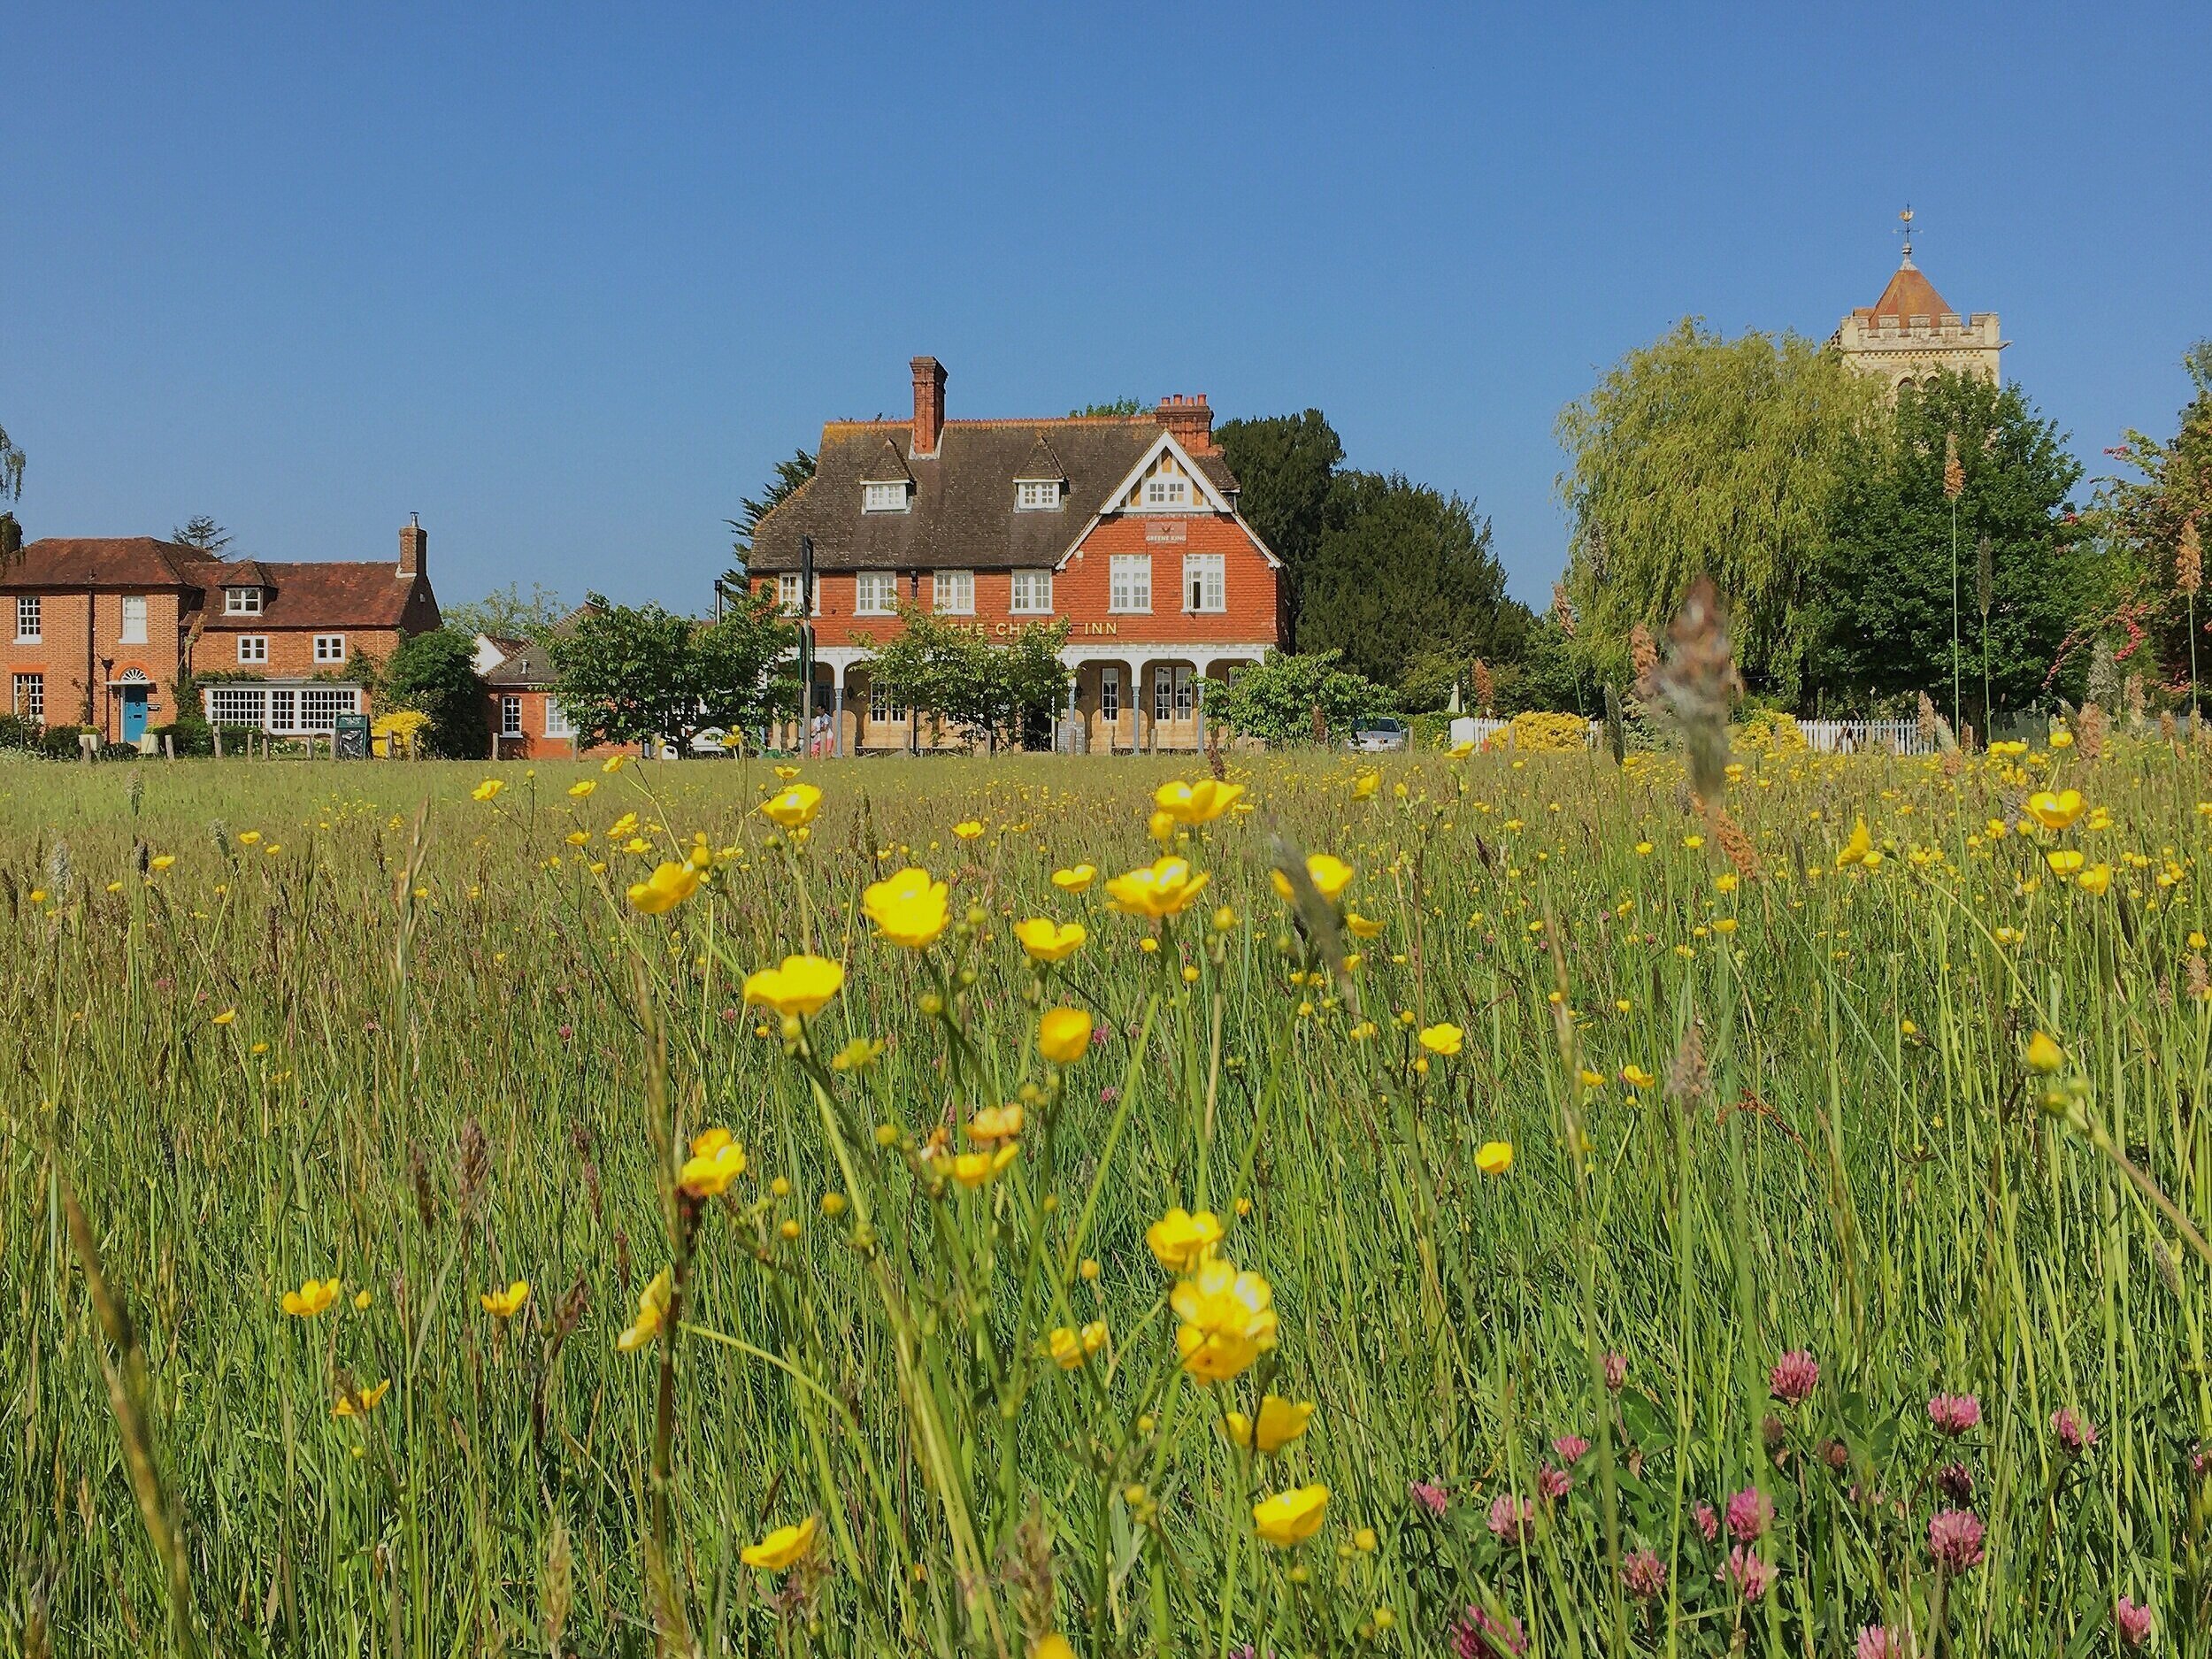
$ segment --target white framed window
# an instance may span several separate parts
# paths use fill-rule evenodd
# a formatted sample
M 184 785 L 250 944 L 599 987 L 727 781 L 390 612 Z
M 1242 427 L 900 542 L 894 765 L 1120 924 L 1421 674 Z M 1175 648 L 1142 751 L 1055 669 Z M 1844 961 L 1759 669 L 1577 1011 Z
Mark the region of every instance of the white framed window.
M 1223 554 L 1186 554 L 1183 558 L 1183 592 L 1185 610 L 1190 612 L 1219 612 L 1225 610 L 1225 559 Z
M 544 735 L 549 739 L 569 739 L 574 737 L 574 726 L 565 707 L 557 697 L 549 696 L 545 703 Z
M 352 688 L 306 687 L 297 693 L 297 729 L 304 732 L 325 733 L 334 730 L 337 715 L 355 713 L 357 709 L 357 692 Z
M 313 660 L 318 664 L 343 664 L 346 659 L 345 637 L 342 634 L 315 634 L 313 644 Z
M 940 571 L 933 573 L 933 608 L 939 614 L 972 615 L 974 611 L 974 575 L 972 571 Z
M 268 711 L 266 728 L 273 732 L 288 732 L 296 729 L 295 714 L 297 694 L 291 688 L 271 689 L 268 697 Z
M 1017 571 L 1011 573 L 1010 611 L 1013 614 L 1032 615 L 1048 615 L 1053 608 L 1053 573 L 1050 570 Z
M 230 615 L 258 615 L 263 611 L 263 591 L 257 587 L 232 587 L 225 588 L 225 613 Z
M 779 604 L 784 615 L 795 617 L 801 613 L 803 573 L 795 572 L 780 573 L 777 579 Z M 821 584 L 818 575 L 813 594 L 812 615 L 820 616 L 822 603 Z
M 501 697 L 501 716 L 500 734 L 503 737 L 519 737 L 523 735 L 522 697 L 516 694 L 503 694 Z
M 1189 665 L 1161 664 L 1155 667 L 1153 680 L 1153 718 L 1156 722 L 1187 721 L 1192 719 L 1195 703 L 1194 672 Z
M 1058 480 L 1018 480 L 1016 507 L 1021 511 L 1040 511 L 1058 510 L 1062 504 L 1062 485 Z
M 18 716 L 33 722 L 42 724 L 44 709 L 42 673 L 18 673 L 13 676 L 13 710 Z
M 862 572 L 856 578 L 855 614 L 858 616 L 887 616 L 895 613 L 897 601 L 897 579 L 895 573 L 884 572 Z
M 1121 677 L 1118 667 L 1108 664 L 1101 669 L 1099 714 L 1106 720 L 1116 721 L 1120 718 L 1122 700 Z
M 1163 470 L 1156 472 L 1147 480 L 1144 491 L 1144 503 L 1149 507 L 1170 507 L 1187 504 L 1189 499 L 1188 480 L 1180 474 Z
M 905 480 L 887 482 L 864 482 L 864 512 L 905 512 L 909 507 L 910 488 Z
M 125 644 L 145 644 L 148 641 L 148 598 L 144 595 L 126 595 L 121 597 L 121 607 L 119 642 Z
M 240 664 L 265 664 L 268 659 L 268 638 L 263 635 L 242 634 L 237 637 L 236 659 Z
M 890 687 L 879 681 L 872 680 L 869 695 L 868 718 L 872 724 L 903 722 L 907 718 L 908 710 Z
M 1110 568 L 1110 612 L 1142 613 L 1151 611 L 1151 557 L 1146 554 L 1111 555 Z
M 42 641 L 42 600 L 38 595 L 18 595 L 16 602 L 16 638 L 18 643 L 35 643 Z
M 264 726 L 267 702 L 265 691 L 255 687 L 216 687 L 209 689 L 207 695 L 208 718 L 211 723 L 220 726 L 250 726 L 258 729 Z

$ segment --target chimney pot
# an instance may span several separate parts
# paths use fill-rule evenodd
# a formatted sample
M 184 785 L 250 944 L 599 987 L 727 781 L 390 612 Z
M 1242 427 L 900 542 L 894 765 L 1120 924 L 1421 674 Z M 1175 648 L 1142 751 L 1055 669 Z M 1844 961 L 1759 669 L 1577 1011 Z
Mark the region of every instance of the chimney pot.
M 1212 415 L 1204 395 L 1173 394 L 1163 396 L 1155 418 L 1165 426 L 1185 449 L 1194 455 L 1214 453 L 1216 449 L 1211 432 Z
M 914 396 L 914 407 L 910 453 L 917 457 L 936 455 L 945 416 L 945 386 L 948 373 L 934 357 L 922 356 L 910 359 Z
M 411 579 L 425 572 L 427 534 L 419 525 L 417 515 L 411 513 L 411 523 L 399 530 L 399 557 L 397 573 L 400 578 Z

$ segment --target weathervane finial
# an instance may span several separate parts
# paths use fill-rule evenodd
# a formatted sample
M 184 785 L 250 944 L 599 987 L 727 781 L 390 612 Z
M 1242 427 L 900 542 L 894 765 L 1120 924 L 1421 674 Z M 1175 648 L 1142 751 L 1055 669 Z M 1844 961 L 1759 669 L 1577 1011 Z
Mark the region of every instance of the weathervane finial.
M 1911 266 L 1912 246 L 1911 234 L 1914 213 L 1909 203 L 1899 215 L 1902 228 L 1902 264 L 1906 266 Z

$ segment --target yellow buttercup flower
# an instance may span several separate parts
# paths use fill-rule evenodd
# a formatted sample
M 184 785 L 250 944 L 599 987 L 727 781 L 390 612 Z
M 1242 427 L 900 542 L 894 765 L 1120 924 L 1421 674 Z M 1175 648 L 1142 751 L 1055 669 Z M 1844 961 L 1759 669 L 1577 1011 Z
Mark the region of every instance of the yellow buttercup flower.
M 1870 834 L 1863 818 L 1855 820 L 1852 833 L 1845 847 L 1836 854 L 1836 867 L 1841 869 L 1866 863 L 1872 850 Z
M 1192 826 L 1211 822 L 1227 811 L 1246 792 L 1246 786 L 1208 779 L 1194 783 L 1173 781 L 1161 786 L 1155 795 L 1155 805 L 1180 825 Z
M 2063 1052 L 2059 1044 L 2047 1033 L 2038 1029 L 2032 1036 L 2025 1048 L 2024 1057 L 2029 1069 L 2040 1074 L 2047 1075 L 2057 1071 L 2064 1063 Z
M 770 798 L 758 810 L 781 827 L 789 831 L 810 824 L 818 812 L 822 800 L 822 792 L 815 786 L 795 782 Z
M 1031 1648 L 1029 1659 L 1076 1659 L 1074 1650 L 1064 1636 L 1056 1632 L 1045 1636 Z
M 1112 907 L 1123 912 L 1157 919 L 1179 915 L 1194 902 L 1210 879 L 1206 874 L 1193 872 L 1187 859 L 1168 855 L 1148 865 L 1111 879 L 1107 884 Z
M 505 787 L 503 780 L 496 779 L 487 779 L 475 787 L 472 792 L 472 798 L 479 802 L 490 802 Z
M 286 1314 L 299 1317 L 314 1317 L 327 1310 L 336 1300 L 342 1288 L 342 1281 L 335 1277 L 321 1282 L 311 1279 L 304 1280 L 297 1291 L 285 1291 L 280 1300 L 281 1309 Z
M 1484 1143 L 1479 1149 L 1476 1156 L 1477 1167 L 1486 1175 L 1500 1176 L 1510 1170 L 1514 1157 L 1514 1145 L 1509 1141 L 1497 1141 Z
M 964 841 L 977 839 L 985 834 L 985 826 L 978 820 L 969 819 L 956 825 L 953 831 L 956 836 Z
M 1447 751 L 1448 758 L 1454 761 L 1463 760 L 1474 753 L 1478 746 L 1473 740 L 1465 740 L 1452 744 Z M 1516 762 L 1517 768 L 1521 763 Z
M 1225 1229 L 1217 1217 L 1210 1210 L 1191 1213 L 1177 1205 L 1147 1229 L 1146 1240 L 1163 1267 L 1173 1271 L 1187 1272 L 1209 1255 L 1225 1236 Z
M 979 1109 L 966 1126 L 966 1133 L 973 1140 L 987 1142 L 1013 1139 L 1021 1133 L 1025 1125 L 1025 1108 L 1017 1100 L 1000 1106 Z
M 2053 872 L 2062 877 L 2070 876 L 2080 871 L 2085 862 L 2084 855 L 2078 849 L 2056 849 L 2046 854 L 2046 861 Z
M 810 1515 L 798 1524 L 777 1528 L 756 1543 L 744 1547 L 740 1556 L 745 1565 L 772 1572 L 784 1572 L 812 1553 L 819 1529 L 817 1518 Z
M 1312 1402 L 1294 1402 L 1270 1393 L 1262 1401 L 1256 1427 L 1243 1413 L 1232 1411 L 1225 1414 L 1225 1427 L 1232 1440 L 1240 1448 L 1254 1448 L 1263 1455 L 1271 1455 L 1302 1436 L 1316 1409 Z
M 798 777 L 801 769 L 797 765 L 785 764 L 778 764 L 772 769 L 779 780 L 787 782 Z
M 839 992 L 845 979 L 844 967 L 835 961 L 810 955 L 787 956 L 779 968 L 760 970 L 746 977 L 742 994 L 745 1003 L 771 1008 L 780 1016 L 812 1018 Z
M 1094 865 L 1086 863 L 1054 871 L 1050 878 L 1054 884 L 1064 891 L 1072 894 L 1082 893 L 1094 882 L 1097 872 Z
M 579 800 L 586 799 L 594 793 L 598 786 L 596 780 L 586 779 L 579 780 L 571 786 L 566 793 L 572 798 Z
M 718 1126 L 708 1130 L 692 1141 L 689 1157 L 680 1171 L 678 1184 L 683 1192 L 697 1200 L 720 1195 L 747 1168 L 747 1156 L 727 1129 Z
M 2043 791 L 2032 795 L 2025 806 L 2029 816 L 2046 830 L 2059 831 L 2067 828 L 2081 815 L 2085 804 L 2079 790 L 2070 788 L 2060 792 Z
M 1153 840 L 1164 848 L 1171 846 L 1180 830 L 1178 821 L 1165 810 L 1156 810 L 1150 813 L 1148 821 L 1148 833 Z
M 1358 775 L 1354 779 L 1351 787 L 1352 797 L 1356 800 L 1364 800 L 1374 796 L 1379 786 L 1380 780 L 1379 772 L 1371 771 Z
M 926 870 L 910 866 L 864 888 L 862 907 L 877 928 L 879 936 L 893 943 L 912 949 L 925 949 L 942 934 L 949 924 L 948 887 L 943 881 L 933 881 Z
M 1253 1507 L 1255 1528 L 1263 1541 L 1278 1548 L 1290 1548 L 1313 1536 L 1323 1525 L 1330 1494 L 1326 1486 L 1317 1484 L 1277 1494 Z
M 1087 930 L 1079 923 L 1057 924 L 1047 918 L 1031 918 L 1017 925 L 1013 932 L 1027 955 L 1036 962 L 1056 963 L 1073 954 L 1087 941 Z
M 979 1151 L 957 1155 L 952 1161 L 952 1171 L 956 1179 L 963 1186 L 972 1188 L 979 1187 L 995 1179 L 1014 1162 L 1019 1152 L 1019 1143 L 1010 1141 L 991 1151 Z
M 2101 896 L 2108 889 L 2113 875 L 2112 866 L 2103 862 L 2082 870 L 2077 879 L 2076 885 L 2080 891 L 2088 893 L 2094 896 Z
M 511 1318 L 528 1300 L 531 1287 L 526 1280 L 517 1279 L 505 1288 L 480 1294 L 480 1303 L 485 1311 L 502 1320 Z
M 155 872 L 164 872 L 172 867 L 176 863 L 176 856 L 164 854 L 153 856 L 150 861 L 150 867 Z
M 672 1271 L 664 1267 L 640 1294 L 636 1317 L 618 1337 L 617 1347 L 619 1353 L 632 1353 L 643 1346 L 661 1331 L 672 1297 Z
M 375 1408 L 389 1389 L 391 1380 L 388 1379 L 373 1386 L 361 1390 L 356 1394 L 342 1394 L 333 1408 L 333 1417 L 342 1418 L 363 1415 Z
M 1228 1381 L 1240 1374 L 1276 1345 L 1278 1320 L 1268 1282 L 1257 1273 L 1240 1271 L 1220 1256 L 1208 1256 L 1171 1292 L 1170 1305 L 1180 1321 L 1176 1340 L 1184 1369 L 1205 1381 Z
M 234 1022 L 236 1016 L 235 1008 L 227 1008 L 212 1016 L 211 1023 L 219 1026 L 226 1026 Z
M 1331 855 L 1317 854 L 1307 856 L 1305 866 L 1308 876 L 1323 899 L 1334 902 L 1355 877 L 1353 867 Z M 1280 898 L 1288 901 L 1293 897 L 1294 888 L 1287 876 L 1280 870 L 1271 871 L 1271 883 Z
M 663 915 L 695 893 L 701 883 L 700 872 L 688 863 L 662 862 L 646 881 L 631 885 L 627 890 L 628 902 L 640 910 L 651 915 Z
M 1380 922 L 1365 918 L 1356 912 L 1348 912 L 1345 918 L 1347 928 L 1356 937 L 1363 940 L 1371 940 L 1380 935 L 1384 929 L 1384 925 Z
M 1654 1086 L 1656 1080 L 1653 1073 L 1632 1064 L 1622 1068 L 1620 1074 L 1622 1080 L 1635 1088 L 1648 1089 Z
M 1092 1016 L 1085 1010 L 1062 1007 L 1047 1011 L 1040 1019 L 1038 1041 L 1040 1051 L 1047 1059 L 1064 1067 L 1084 1057 L 1090 1046 L 1093 1026 Z
M 240 845 L 250 847 L 259 842 L 262 839 L 261 832 L 255 830 L 250 830 L 240 833 L 237 839 Z
M 1458 1055 L 1462 1049 L 1464 1036 L 1461 1027 L 1448 1022 L 1440 1022 L 1423 1028 L 1418 1033 L 1417 1041 L 1421 1048 L 1432 1054 L 1448 1057 Z
M 1061 1369 L 1071 1371 L 1079 1368 L 1087 1356 L 1081 1336 L 1074 1329 L 1064 1326 L 1056 1328 L 1049 1333 L 1047 1342 L 1047 1353 Z

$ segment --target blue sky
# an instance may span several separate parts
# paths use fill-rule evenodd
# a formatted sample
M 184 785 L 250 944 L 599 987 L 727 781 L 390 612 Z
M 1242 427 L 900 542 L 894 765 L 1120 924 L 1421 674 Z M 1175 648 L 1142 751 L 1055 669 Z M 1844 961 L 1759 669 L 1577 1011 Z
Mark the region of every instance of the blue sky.
M 1476 500 L 1518 594 L 1540 603 L 1563 557 L 1553 418 L 1604 365 L 1683 316 L 1824 335 L 1849 306 L 1872 303 L 1894 263 L 1897 208 L 1916 208 L 1918 261 L 1955 307 L 2002 312 L 2009 367 L 2096 472 L 2124 425 L 2166 430 L 2186 390 L 2177 357 L 2212 322 L 2212 234 L 2202 159 L 2212 153 L 2212 7 L 1164 7 L 64 5 L 16 3 L 0 25 L 0 419 L 31 459 L 20 514 L 30 534 L 156 534 L 204 511 L 269 558 L 385 557 L 409 511 L 421 512 L 441 595 L 463 599 L 511 580 L 700 607 L 728 551 L 722 519 L 824 419 L 903 411 L 912 354 L 944 359 L 953 415 L 1055 414 L 1092 399 L 1205 391 L 1222 417 L 1324 408 L 1357 465 L 1397 470 Z

